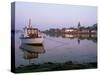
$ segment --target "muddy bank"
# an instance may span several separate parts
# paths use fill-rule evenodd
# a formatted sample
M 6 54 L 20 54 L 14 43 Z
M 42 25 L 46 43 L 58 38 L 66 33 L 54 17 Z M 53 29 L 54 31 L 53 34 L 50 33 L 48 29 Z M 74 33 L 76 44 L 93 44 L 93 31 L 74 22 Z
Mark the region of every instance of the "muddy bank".
M 88 69 L 97 68 L 97 63 L 95 62 L 88 63 L 80 64 L 76 63 L 78 64 L 71 62 L 73 61 L 68 61 L 70 62 L 60 63 L 56 63 L 48 62 L 41 64 L 36 64 L 32 63 L 31 65 L 27 65 L 27 66 L 22 65 L 16 68 L 15 71 L 17 73 L 21 73 L 34 72 L 48 71 L 55 71 L 64 70 L 68 70 L 81 69 Z

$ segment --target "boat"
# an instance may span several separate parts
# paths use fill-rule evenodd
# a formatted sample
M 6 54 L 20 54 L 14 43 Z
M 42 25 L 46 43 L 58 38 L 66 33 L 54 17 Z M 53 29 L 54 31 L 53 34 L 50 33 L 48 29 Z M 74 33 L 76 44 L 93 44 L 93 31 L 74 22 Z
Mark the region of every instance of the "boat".
M 31 24 L 31 19 L 29 19 L 29 25 L 25 27 L 24 28 L 24 32 L 21 36 L 21 43 L 24 44 L 28 44 L 41 45 L 43 42 L 43 38 L 44 40 L 43 35 L 43 33 L 39 30 L 37 29 L 39 28 L 33 28 Z

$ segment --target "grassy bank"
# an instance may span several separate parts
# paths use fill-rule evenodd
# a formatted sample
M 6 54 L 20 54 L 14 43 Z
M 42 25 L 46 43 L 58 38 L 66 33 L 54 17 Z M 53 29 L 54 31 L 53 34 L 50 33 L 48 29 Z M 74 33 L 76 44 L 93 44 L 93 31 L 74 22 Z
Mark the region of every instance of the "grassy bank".
M 97 68 L 97 63 L 95 62 L 88 63 L 80 64 L 76 63 L 78 64 L 76 64 L 71 61 L 63 63 L 55 63 L 49 62 L 41 64 L 34 64 L 34 63 L 30 65 L 25 66 L 21 65 L 21 66 L 16 68 L 15 71 L 17 73 L 21 73 L 34 72 L 48 71 L 55 71 L 64 70 L 68 70 L 81 69 L 86 69 Z

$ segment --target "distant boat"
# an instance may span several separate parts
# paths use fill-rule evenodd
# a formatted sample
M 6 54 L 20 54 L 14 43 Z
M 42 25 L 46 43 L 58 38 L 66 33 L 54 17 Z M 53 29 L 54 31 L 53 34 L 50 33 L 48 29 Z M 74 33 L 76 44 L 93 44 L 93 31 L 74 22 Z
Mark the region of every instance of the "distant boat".
M 24 44 L 34 44 L 38 45 L 43 43 L 43 38 L 44 40 L 42 32 L 36 28 L 33 28 L 31 24 L 31 19 L 29 19 L 29 25 L 28 26 L 24 28 L 24 32 L 21 36 L 21 43 Z

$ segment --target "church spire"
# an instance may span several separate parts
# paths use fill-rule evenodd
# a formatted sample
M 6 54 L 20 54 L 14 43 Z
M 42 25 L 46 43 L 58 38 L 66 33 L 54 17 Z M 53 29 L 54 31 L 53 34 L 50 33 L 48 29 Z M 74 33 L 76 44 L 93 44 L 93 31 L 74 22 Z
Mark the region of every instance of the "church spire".
M 80 22 L 78 22 L 78 28 L 80 28 L 81 24 L 80 26 Z

